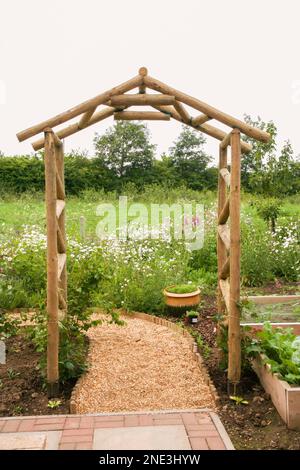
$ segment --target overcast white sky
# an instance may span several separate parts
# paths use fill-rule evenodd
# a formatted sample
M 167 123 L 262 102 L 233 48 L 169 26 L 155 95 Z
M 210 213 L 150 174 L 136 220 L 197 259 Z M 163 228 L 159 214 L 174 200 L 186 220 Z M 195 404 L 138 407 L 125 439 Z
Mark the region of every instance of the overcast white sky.
M 136 75 L 140 66 L 146 66 L 151 75 L 236 117 L 242 118 L 245 112 L 253 116 L 259 115 L 265 120 L 273 119 L 278 126 L 280 140 L 290 139 L 296 153 L 300 153 L 300 0 L 294 0 L 204 0 L 154 0 L 149 2 L 134 0 L 50 0 L 0 0 L 0 149 L 7 154 L 31 153 L 32 149 L 29 142 L 18 143 L 16 136 L 17 132 L 69 108 Z M 180 131 L 180 124 L 174 121 L 149 123 L 153 141 L 158 144 L 158 152 L 166 151 Z M 92 140 L 95 132 L 102 132 L 113 122 L 111 118 L 66 139 L 66 150 L 81 147 L 93 152 Z M 217 142 L 208 136 L 207 149 L 214 155 L 217 151 Z

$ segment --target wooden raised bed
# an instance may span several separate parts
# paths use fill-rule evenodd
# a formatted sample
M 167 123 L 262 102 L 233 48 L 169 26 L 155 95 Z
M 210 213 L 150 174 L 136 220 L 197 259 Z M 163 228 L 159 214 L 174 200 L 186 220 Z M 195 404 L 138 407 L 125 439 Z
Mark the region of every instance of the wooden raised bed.
M 262 358 L 257 358 L 252 361 L 253 368 L 258 376 L 263 387 L 268 394 L 270 394 L 272 401 L 282 419 L 286 423 L 288 428 L 293 429 L 300 430 L 300 386 L 292 386 L 283 380 L 280 379 L 277 374 L 272 373 L 270 365 L 262 363 Z

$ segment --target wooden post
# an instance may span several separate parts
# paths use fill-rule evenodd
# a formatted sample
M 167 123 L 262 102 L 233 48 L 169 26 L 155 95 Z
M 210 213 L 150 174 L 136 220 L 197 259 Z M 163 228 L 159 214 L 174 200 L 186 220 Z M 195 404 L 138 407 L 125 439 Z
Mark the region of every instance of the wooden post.
M 63 198 L 57 191 L 57 198 L 59 195 L 60 199 L 65 200 L 65 192 L 64 169 L 64 152 L 63 145 L 56 148 L 56 168 L 57 174 L 62 184 L 63 194 Z M 60 292 L 64 302 L 60 302 L 59 308 L 62 310 L 66 310 L 67 298 L 67 272 L 66 263 L 65 261 L 60 277 L 59 282 L 59 286 Z M 58 234 L 60 234 L 63 242 L 62 244 L 58 244 L 58 253 L 62 254 L 66 254 L 66 240 L 65 217 L 65 204 L 63 209 L 58 220 Z M 66 314 L 66 311 L 63 313 Z
M 225 305 L 220 285 L 221 276 L 222 268 L 227 258 L 226 248 L 221 238 L 219 232 L 217 235 L 217 246 L 218 268 L 218 312 L 219 316 L 224 316 L 225 312 Z M 226 184 L 220 173 L 221 169 L 227 168 L 227 148 L 223 149 L 219 148 L 219 166 L 218 189 L 218 218 L 219 218 L 225 203 L 226 199 Z
M 240 133 L 239 129 L 233 129 L 231 137 L 231 174 L 230 197 L 230 305 L 229 320 L 228 343 L 228 390 L 233 384 L 233 392 L 235 393 L 236 386 L 240 379 L 241 369 L 241 346 L 240 323 L 240 229 L 240 179 L 241 165 L 240 158 L 241 154 Z
M 59 385 L 59 374 L 58 359 L 59 341 L 58 318 L 58 267 L 57 244 L 57 233 L 56 202 L 57 197 L 56 188 L 56 172 L 55 149 L 55 145 L 53 133 L 52 129 L 46 129 L 44 134 L 45 138 L 45 177 L 46 199 L 47 237 L 47 312 L 48 318 L 47 322 L 48 332 L 47 359 L 47 389 L 49 397 L 57 396 Z
M 139 74 L 142 78 L 142 83 L 139 87 L 139 92 L 140 94 L 144 94 L 146 91 L 146 87 L 144 83 L 144 77 L 147 76 L 148 72 L 147 68 L 145 67 L 141 67 L 139 70 Z

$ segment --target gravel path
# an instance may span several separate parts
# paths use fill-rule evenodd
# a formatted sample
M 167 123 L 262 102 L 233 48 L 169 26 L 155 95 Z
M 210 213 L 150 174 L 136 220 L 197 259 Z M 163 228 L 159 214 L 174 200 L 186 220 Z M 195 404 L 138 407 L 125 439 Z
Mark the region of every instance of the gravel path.
M 144 320 L 125 317 L 126 326 L 111 325 L 106 321 L 102 324 L 89 330 L 88 335 L 90 340 L 89 361 L 90 367 L 88 371 L 81 379 L 76 389 L 75 398 L 77 413 L 133 411 L 199 408 L 205 407 L 214 408 L 214 401 L 208 386 L 204 382 L 199 368 L 190 349 L 187 339 L 183 336 L 165 327 Z

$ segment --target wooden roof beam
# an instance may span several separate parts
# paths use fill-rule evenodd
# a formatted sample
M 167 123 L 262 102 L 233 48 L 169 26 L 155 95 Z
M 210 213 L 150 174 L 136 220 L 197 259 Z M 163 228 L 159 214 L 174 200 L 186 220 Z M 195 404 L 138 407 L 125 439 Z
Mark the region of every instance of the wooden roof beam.
M 201 125 L 208 121 L 212 119 L 212 118 L 204 114 L 201 114 L 197 116 L 192 118 L 192 122 L 193 126 L 198 127 L 196 126 Z
M 115 95 L 119 95 L 129 91 L 139 86 L 143 83 L 143 77 L 139 75 L 120 85 L 105 92 L 70 109 L 49 119 L 18 133 L 17 136 L 18 140 L 21 142 L 39 133 L 44 131 L 45 128 L 50 127 L 52 128 L 86 112 L 108 101 L 111 97 Z
M 98 112 L 93 114 L 93 115 L 90 119 L 84 126 L 80 125 L 80 121 L 74 124 L 68 126 L 56 132 L 57 137 L 60 139 L 67 137 L 76 133 L 83 129 L 103 120 L 113 115 L 116 109 L 111 107 L 107 107 Z M 32 146 L 35 151 L 39 150 L 43 148 L 45 143 L 44 136 L 42 138 L 32 143 Z
M 144 82 L 147 87 L 164 94 L 175 96 L 176 100 L 188 105 L 210 117 L 217 120 L 230 127 L 239 129 L 243 133 L 250 137 L 263 142 L 268 142 L 270 139 L 270 134 L 257 128 L 253 127 L 248 124 L 225 113 L 199 100 L 179 91 L 150 76 L 146 75 L 144 78 Z
M 206 124 L 195 126 L 191 123 L 186 123 L 195 129 L 200 131 L 210 136 L 215 138 L 220 141 L 222 141 L 228 135 L 223 131 L 211 125 Z M 156 109 L 167 114 L 179 122 L 183 122 L 183 119 L 175 109 L 174 107 L 170 106 L 152 106 Z M 241 149 L 244 154 L 252 150 L 252 146 L 249 144 L 241 140 Z

